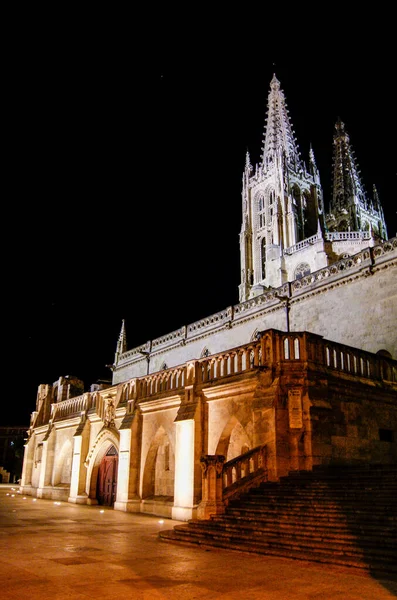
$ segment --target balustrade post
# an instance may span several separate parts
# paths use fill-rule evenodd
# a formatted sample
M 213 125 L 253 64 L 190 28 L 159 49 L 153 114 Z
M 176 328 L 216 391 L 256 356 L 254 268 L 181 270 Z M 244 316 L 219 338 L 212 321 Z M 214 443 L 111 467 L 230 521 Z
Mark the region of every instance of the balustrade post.
M 209 519 L 211 515 L 223 514 L 225 511 L 225 507 L 222 496 L 223 494 L 223 465 L 225 461 L 225 456 L 221 455 L 203 455 L 200 459 L 202 470 L 202 500 L 199 505 L 197 511 L 197 518 L 203 520 Z

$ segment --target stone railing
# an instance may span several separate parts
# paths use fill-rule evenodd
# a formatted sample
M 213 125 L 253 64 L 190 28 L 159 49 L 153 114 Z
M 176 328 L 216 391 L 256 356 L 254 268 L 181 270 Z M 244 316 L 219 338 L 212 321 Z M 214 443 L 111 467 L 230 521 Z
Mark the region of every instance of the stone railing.
M 272 289 L 261 294 L 251 299 L 234 306 L 233 314 L 236 321 L 243 314 L 255 309 L 266 304 L 270 306 L 274 303 L 280 303 L 280 296 L 287 296 L 289 293 L 289 285 L 290 284 L 286 283 L 281 286 L 277 288 Z
M 222 500 L 227 503 L 232 499 L 247 491 L 251 488 L 258 485 L 259 481 L 267 481 L 267 451 L 265 445 L 261 445 L 231 460 L 224 463 L 222 473 Z
M 123 353 L 119 359 L 118 365 L 120 366 L 125 363 L 128 363 L 131 359 L 135 358 L 140 359 L 144 359 L 146 354 L 150 351 L 151 342 L 147 342 L 147 343 L 127 351 Z
M 164 392 L 176 391 L 184 387 L 186 380 L 186 365 L 182 365 L 177 367 L 164 370 L 137 379 L 138 391 L 138 397 L 145 398 Z
M 232 498 L 236 498 L 241 494 L 256 486 L 261 482 L 267 480 L 267 455 L 266 446 L 262 445 L 255 448 L 227 462 L 223 455 L 203 455 L 200 459 L 202 470 L 202 500 L 198 506 L 197 517 L 203 520 L 208 519 L 213 515 L 224 513 L 225 508 Z
M 356 377 L 391 383 L 397 383 L 397 361 L 387 357 L 375 354 L 324 339 L 318 335 L 307 332 L 286 332 L 270 329 L 258 334 L 257 340 L 230 350 L 141 377 L 132 379 L 107 389 L 103 392 L 98 391 L 85 394 L 51 405 L 51 420 L 60 420 L 93 409 L 102 418 L 108 396 L 114 398 L 115 404 L 133 399 L 137 400 L 149 398 L 159 394 L 170 393 L 179 393 L 188 385 L 196 384 L 200 386 L 210 385 L 215 381 L 262 367 L 269 367 L 273 365 L 296 361 L 318 365 L 326 369 L 341 371 Z
M 320 233 L 316 233 L 316 234 L 299 242 L 296 244 L 285 249 L 284 253 L 289 255 L 301 250 L 313 244 L 322 239 L 322 234 Z
M 326 340 L 312 334 L 306 334 L 306 352 L 308 360 L 318 363 L 330 369 L 341 371 L 356 376 L 378 381 L 380 380 L 393 383 L 397 382 L 397 361 L 390 358 L 368 352 Z
M 88 393 L 82 395 L 62 401 L 61 402 L 52 404 L 52 417 L 53 421 L 58 421 L 65 418 L 82 413 L 88 408 L 89 397 Z
M 177 330 L 165 335 L 155 339 L 152 342 L 152 351 L 161 346 L 167 345 L 176 341 L 179 341 L 185 338 L 186 334 L 186 327 L 184 326 Z
M 314 283 L 322 281 L 336 275 L 343 274 L 348 270 L 363 266 L 366 261 L 369 267 L 371 263 L 371 256 L 369 248 L 362 251 L 344 259 L 339 260 L 331 265 L 303 277 L 292 282 L 291 287 L 292 292 L 297 292 Z
M 215 326 L 219 326 L 232 319 L 233 315 L 232 307 L 229 307 L 224 310 L 210 316 L 204 319 L 202 319 L 187 326 L 187 332 L 188 336 L 195 333 L 199 331 L 211 329 Z
M 259 340 L 234 349 L 205 358 L 196 361 L 196 379 L 197 383 L 204 383 L 228 376 L 241 373 L 250 369 L 263 365 L 263 361 L 262 342 Z
M 328 241 L 356 240 L 370 240 L 371 236 L 370 232 L 362 231 L 352 232 L 351 230 L 346 232 L 327 232 L 325 235 L 325 239 Z

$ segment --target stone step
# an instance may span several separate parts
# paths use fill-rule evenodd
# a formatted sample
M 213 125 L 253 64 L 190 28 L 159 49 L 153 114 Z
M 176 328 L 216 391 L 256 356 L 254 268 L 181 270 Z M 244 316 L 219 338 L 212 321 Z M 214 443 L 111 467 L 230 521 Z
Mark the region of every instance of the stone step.
M 231 515 L 244 515 L 261 518 L 274 518 L 293 519 L 315 520 L 319 522 L 325 521 L 344 524 L 355 524 L 368 523 L 381 525 L 386 524 L 391 525 L 396 523 L 396 516 L 385 513 L 353 512 L 349 513 L 345 513 L 335 510 L 317 510 L 308 508 L 304 510 L 291 508 L 282 510 L 281 507 L 269 507 L 257 505 L 242 505 L 238 506 L 228 507 L 227 512 Z
M 304 512 L 314 516 L 318 514 L 339 515 L 346 518 L 360 516 L 371 518 L 380 518 L 387 517 L 396 518 L 396 509 L 395 505 L 385 505 L 372 507 L 371 505 L 365 506 L 360 505 L 342 506 L 339 504 L 323 504 L 299 502 L 290 503 L 282 502 L 272 502 L 256 500 L 251 499 L 242 499 L 240 503 L 232 502 L 229 506 L 230 511 L 236 508 L 245 509 L 255 509 L 269 511 L 300 513 Z
M 266 482 L 237 499 L 230 502 L 226 509 L 225 514 L 214 516 L 208 521 L 193 520 L 186 524 L 175 527 L 173 531 L 160 533 L 162 539 L 179 543 L 226 548 L 248 552 L 323 562 L 397 574 L 397 466 L 353 469 L 317 469 L 312 472 L 295 473 L 276 482 Z
M 268 493 L 261 494 L 248 494 L 241 496 L 240 500 L 249 500 L 253 502 L 281 502 L 285 504 L 292 503 L 303 503 L 330 504 L 338 506 L 347 506 L 361 504 L 365 506 L 382 505 L 388 505 L 394 508 L 395 504 L 396 495 L 389 495 L 382 497 L 372 497 L 364 501 L 357 496 L 353 497 L 349 497 L 333 495 L 328 496 L 311 494 L 306 496 L 298 494 L 292 495 L 288 495 Z
M 285 551 L 293 551 L 300 553 L 300 557 L 306 559 L 306 554 L 329 556 L 341 556 L 367 562 L 372 561 L 382 562 L 390 566 L 394 566 L 397 573 L 397 551 L 388 549 L 335 544 L 329 542 L 323 543 L 317 543 L 285 536 L 281 538 L 270 538 L 258 536 L 253 536 L 252 533 L 245 535 L 240 532 L 216 531 L 215 533 L 208 528 L 193 528 L 186 525 L 183 525 L 174 527 L 174 533 L 182 540 L 195 539 L 205 543 L 230 544 L 236 543 L 245 547 L 254 547 L 258 550 L 277 549 Z
M 220 532 L 247 537 L 251 536 L 255 538 L 261 537 L 267 541 L 274 540 L 303 540 L 311 545 L 320 544 L 321 548 L 325 544 L 338 547 L 357 546 L 357 536 L 347 533 L 328 530 L 324 531 L 320 530 L 316 531 L 307 529 L 290 527 L 282 529 L 270 526 L 265 527 L 245 521 L 246 522 L 234 522 L 230 520 L 218 521 L 214 521 L 204 523 L 199 521 L 190 521 L 189 526 L 196 531 L 203 531 L 215 535 Z M 361 534 L 359 541 L 359 548 L 373 548 L 378 551 L 379 545 L 379 538 L 366 534 Z M 395 535 L 382 535 L 382 549 L 393 550 L 397 553 L 397 543 Z
M 355 486 L 347 485 L 322 485 L 315 486 L 314 484 L 310 485 L 274 484 L 263 484 L 256 489 L 253 489 L 251 493 L 257 493 L 276 492 L 281 491 L 285 492 L 308 493 L 330 493 L 351 493 L 356 494 L 362 491 L 368 491 L 372 493 L 377 493 L 388 492 L 393 493 L 397 488 L 397 484 L 383 485 L 377 485 L 372 482 L 371 484 Z
M 372 573 L 387 574 L 397 574 L 397 569 L 395 564 L 372 559 L 356 558 L 341 555 L 331 554 L 323 554 L 307 552 L 303 556 L 301 552 L 279 548 L 270 548 L 259 547 L 254 544 L 241 543 L 235 542 L 226 542 L 222 540 L 205 540 L 185 537 L 181 537 L 172 530 L 160 532 L 160 538 L 164 541 L 172 542 L 184 545 L 193 546 L 198 545 L 204 548 L 225 548 L 229 550 L 248 552 L 292 559 L 297 560 L 303 560 L 321 563 L 355 568 L 368 571 Z
M 256 494 L 276 492 L 275 493 L 281 492 L 290 493 L 294 492 L 299 493 L 348 493 L 357 494 L 363 491 L 367 491 L 373 494 L 385 492 L 385 493 L 389 492 L 392 493 L 396 491 L 397 487 L 394 483 L 389 485 L 377 485 L 372 482 L 371 486 L 368 484 L 359 486 L 327 485 L 297 485 L 277 483 L 272 485 L 272 484 L 265 483 L 250 492 Z
M 308 535 L 318 534 L 331 535 L 338 535 L 357 540 L 357 536 L 369 536 L 378 539 L 380 535 L 382 540 L 391 538 L 392 542 L 397 539 L 397 531 L 396 526 L 388 526 L 370 525 L 366 523 L 355 525 L 340 524 L 325 522 L 322 523 L 304 520 L 291 519 L 285 520 L 275 518 L 267 519 L 251 518 L 245 515 L 243 516 L 230 515 L 226 514 L 212 517 L 211 522 L 223 524 L 233 523 L 239 526 L 245 526 L 263 530 L 271 529 L 280 533 L 287 531 L 308 532 Z

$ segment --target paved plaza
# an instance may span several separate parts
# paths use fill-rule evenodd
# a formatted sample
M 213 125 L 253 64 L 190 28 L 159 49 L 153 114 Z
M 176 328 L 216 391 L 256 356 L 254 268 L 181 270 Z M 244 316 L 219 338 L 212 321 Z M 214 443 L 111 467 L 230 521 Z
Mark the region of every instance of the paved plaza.
M 178 522 L 158 517 L 125 513 L 98 506 L 84 506 L 23 496 L 10 486 L 2 484 L 0 488 L 0 596 L 2 600 L 28 599 L 77 600 L 97 599 L 104 600 L 216 600 L 389 600 L 397 597 L 397 582 L 384 577 L 376 578 L 365 572 L 314 563 L 262 556 L 224 550 L 197 548 L 166 543 L 159 540 L 158 533 L 161 529 L 169 529 Z

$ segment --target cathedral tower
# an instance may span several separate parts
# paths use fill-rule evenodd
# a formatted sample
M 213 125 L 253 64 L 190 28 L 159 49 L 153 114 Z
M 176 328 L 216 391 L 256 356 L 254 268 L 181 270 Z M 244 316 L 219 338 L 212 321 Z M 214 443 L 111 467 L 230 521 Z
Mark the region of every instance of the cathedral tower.
M 274 74 L 270 87 L 263 150 L 260 164 L 253 170 L 248 152 L 243 177 L 242 204 L 243 212 L 240 239 L 241 269 L 240 302 L 261 293 L 268 287 L 277 287 L 286 281 L 293 279 L 285 259 L 301 241 L 313 237 L 321 237 L 321 223 L 323 219 L 323 197 L 318 170 L 316 166 L 313 151 L 310 151 L 309 170 L 302 161 L 289 116 L 284 94 L 280 87 L 280 83 Z M 309 264 L 311 269 L 324 265 Z
M 387 239 L 387 231 L 382 208 L 380 204 L 376 188 L 374 187 L 372 200 L 368 199 L 361 180 L 354 155 L 344 124 L 339 118 L 335 126 L 333 160 L 333 193 L 330 205 L 330 213 L 326 219 L 327 226 L 330 232 L 336 231 L 341 232 L 351 231 L 355 232 L 366 231 L 371 231 L 376 238 Z

